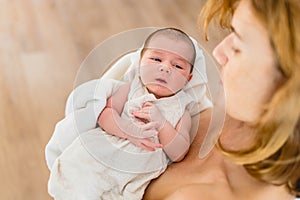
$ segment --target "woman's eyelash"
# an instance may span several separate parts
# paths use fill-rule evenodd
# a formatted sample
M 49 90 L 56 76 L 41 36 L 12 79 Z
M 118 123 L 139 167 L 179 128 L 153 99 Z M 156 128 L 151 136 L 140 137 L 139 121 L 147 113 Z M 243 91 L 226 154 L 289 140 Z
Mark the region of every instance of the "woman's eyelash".
M 241 51 L 239 49 L 233 46 L 230 48 L 232 49 L 234 53 L 239 53 Z

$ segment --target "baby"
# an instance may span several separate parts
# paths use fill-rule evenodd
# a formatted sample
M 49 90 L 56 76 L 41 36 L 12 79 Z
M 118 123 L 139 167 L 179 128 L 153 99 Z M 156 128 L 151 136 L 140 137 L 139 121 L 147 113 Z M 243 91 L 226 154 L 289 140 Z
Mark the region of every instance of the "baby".
M 81 134 L 56 160 L 51 170 L 49 182 L 49 193 L 56 199 L 129 199 L 127 200 L 142 199 L 144 191 L 151 180 L 163 173 L 169 163 L 173 161 L 179 161 L 183 159 L 189 148 L 190 142 L 191 117 L 185 108 L 194 100 L 182 90 L 191 79 L 196 54 L 194 45 L 190 38 L 180 30 L 172 28 L 158 29 L 146 39 L 141 54 L 138 70 L 132 82 L 122 85 L 112 96 L 108 98 L 106 106 L 100 114 L 98 120 L 99 127 Z

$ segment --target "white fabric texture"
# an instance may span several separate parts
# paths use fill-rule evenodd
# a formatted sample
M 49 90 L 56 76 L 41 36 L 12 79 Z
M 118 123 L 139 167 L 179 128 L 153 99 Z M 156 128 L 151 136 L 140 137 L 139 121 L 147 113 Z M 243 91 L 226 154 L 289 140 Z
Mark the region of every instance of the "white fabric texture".
M 97 119 L 100 113 L 106 104 L 106 99 L 119 88 L 119 86 L 123 84 L 123 82 L 107 79 L 108 80 L 100 79 L 96 79 L 83 84 L 74 90 L 70 95 L 67 102 L 65 114 L 65 118 L 60 121 L 56 124 L 54 132 L 51 138 L 46 146 L 45 152 L 45 156 L 47 165 L 50 170 L 56 158 L 82 133 L 95 128 L 97 124 Z
M 81 137 L 77 137 L 72 144 L 68 146 L 62 154 L 55 161 L 52 168 L 48 185 L 48 191 L 55 199 L 62 200 L 94 200 L 98 199 L 113 200 L 120 200 L 118 199 L 130 200 L 141 199 L 145 188 L 149 182 L 165 170 L 165 167 L 149 170 L 144 173 L 131 173 L 121 169 L 127 169 L 129 162 L 134 167 L 140 166 L 139 168 L 150 162 L 151 161 L 146 159 L 156 157 L 163 160 L 156 160 L 158 162 L 166 163 L 166 158 L 162 150 L 158 151 L 153 156 L 140 156 L 131 154 L 131 158 L 126 152 L 120 154 L 116 153 L 119 148 L 111 148 L 114 146 L 108 146 L 113 138 L 107 138 L 107 135 L 98 128 L 96 128 L 81 134 Z M 115 165 L 120 163 L 122 163 L 114 170 Z M 113 161 L 118 161 L 118 162 L 112 165 Z M 108 162 L 100 162 L 103 160 Z M 111 152 L 112 149 L 116 152 Z M 116 160 L 120 158 L 123 160 Z

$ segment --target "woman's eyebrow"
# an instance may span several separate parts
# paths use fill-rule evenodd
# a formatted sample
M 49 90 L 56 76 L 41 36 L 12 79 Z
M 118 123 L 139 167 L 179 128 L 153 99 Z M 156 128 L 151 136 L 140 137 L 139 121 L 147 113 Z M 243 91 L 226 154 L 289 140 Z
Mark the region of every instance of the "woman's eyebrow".
M 243 40 L 241 36 L 237 31 L 236 33 L 236 29 L 232 26 L 234 25 L 231 25 L 230 28 L 233 33 L 241 40 Z

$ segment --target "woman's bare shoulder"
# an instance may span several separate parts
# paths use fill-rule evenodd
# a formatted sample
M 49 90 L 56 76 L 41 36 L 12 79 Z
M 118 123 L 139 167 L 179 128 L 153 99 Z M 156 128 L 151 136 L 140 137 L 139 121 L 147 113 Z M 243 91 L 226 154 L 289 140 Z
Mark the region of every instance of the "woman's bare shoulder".
M 296 198 L 284 191 L 280 191 L 280 189 L 268 188 L 267 186 L 266 190 L 258 190 L 257 192 L 253 191 L 253 193 L 245 193 L 243 194 L 238 192 L 234 192 L 226 187 L 217 187 L 214 185 L 206 184 L 208 185 L 202 184 L 191 184 L 183 187 L 174 192 L 162 200 L 187 200 L 185 199 L 192 200 L 220 200 L 218 199 L 227 200 L 238 200 L 242 199 L 249 200 L 255 199 L 256 200 L 263 200 L 267 199 L 278 200 L 293 200 Z
M 231 191 L 224 187 L 225 188 L 219 187 L 215 187 L 214 185 L 208 184 L 191 184 L 183 187 L 179 189 L 163 200 L 187 200 L 185 199 L 192 200 L 201 200 L 199 199 L 208 200 L 220 200 L 218 199 L 227 200 L 231 200 L 235 199 L 231 192 Z

